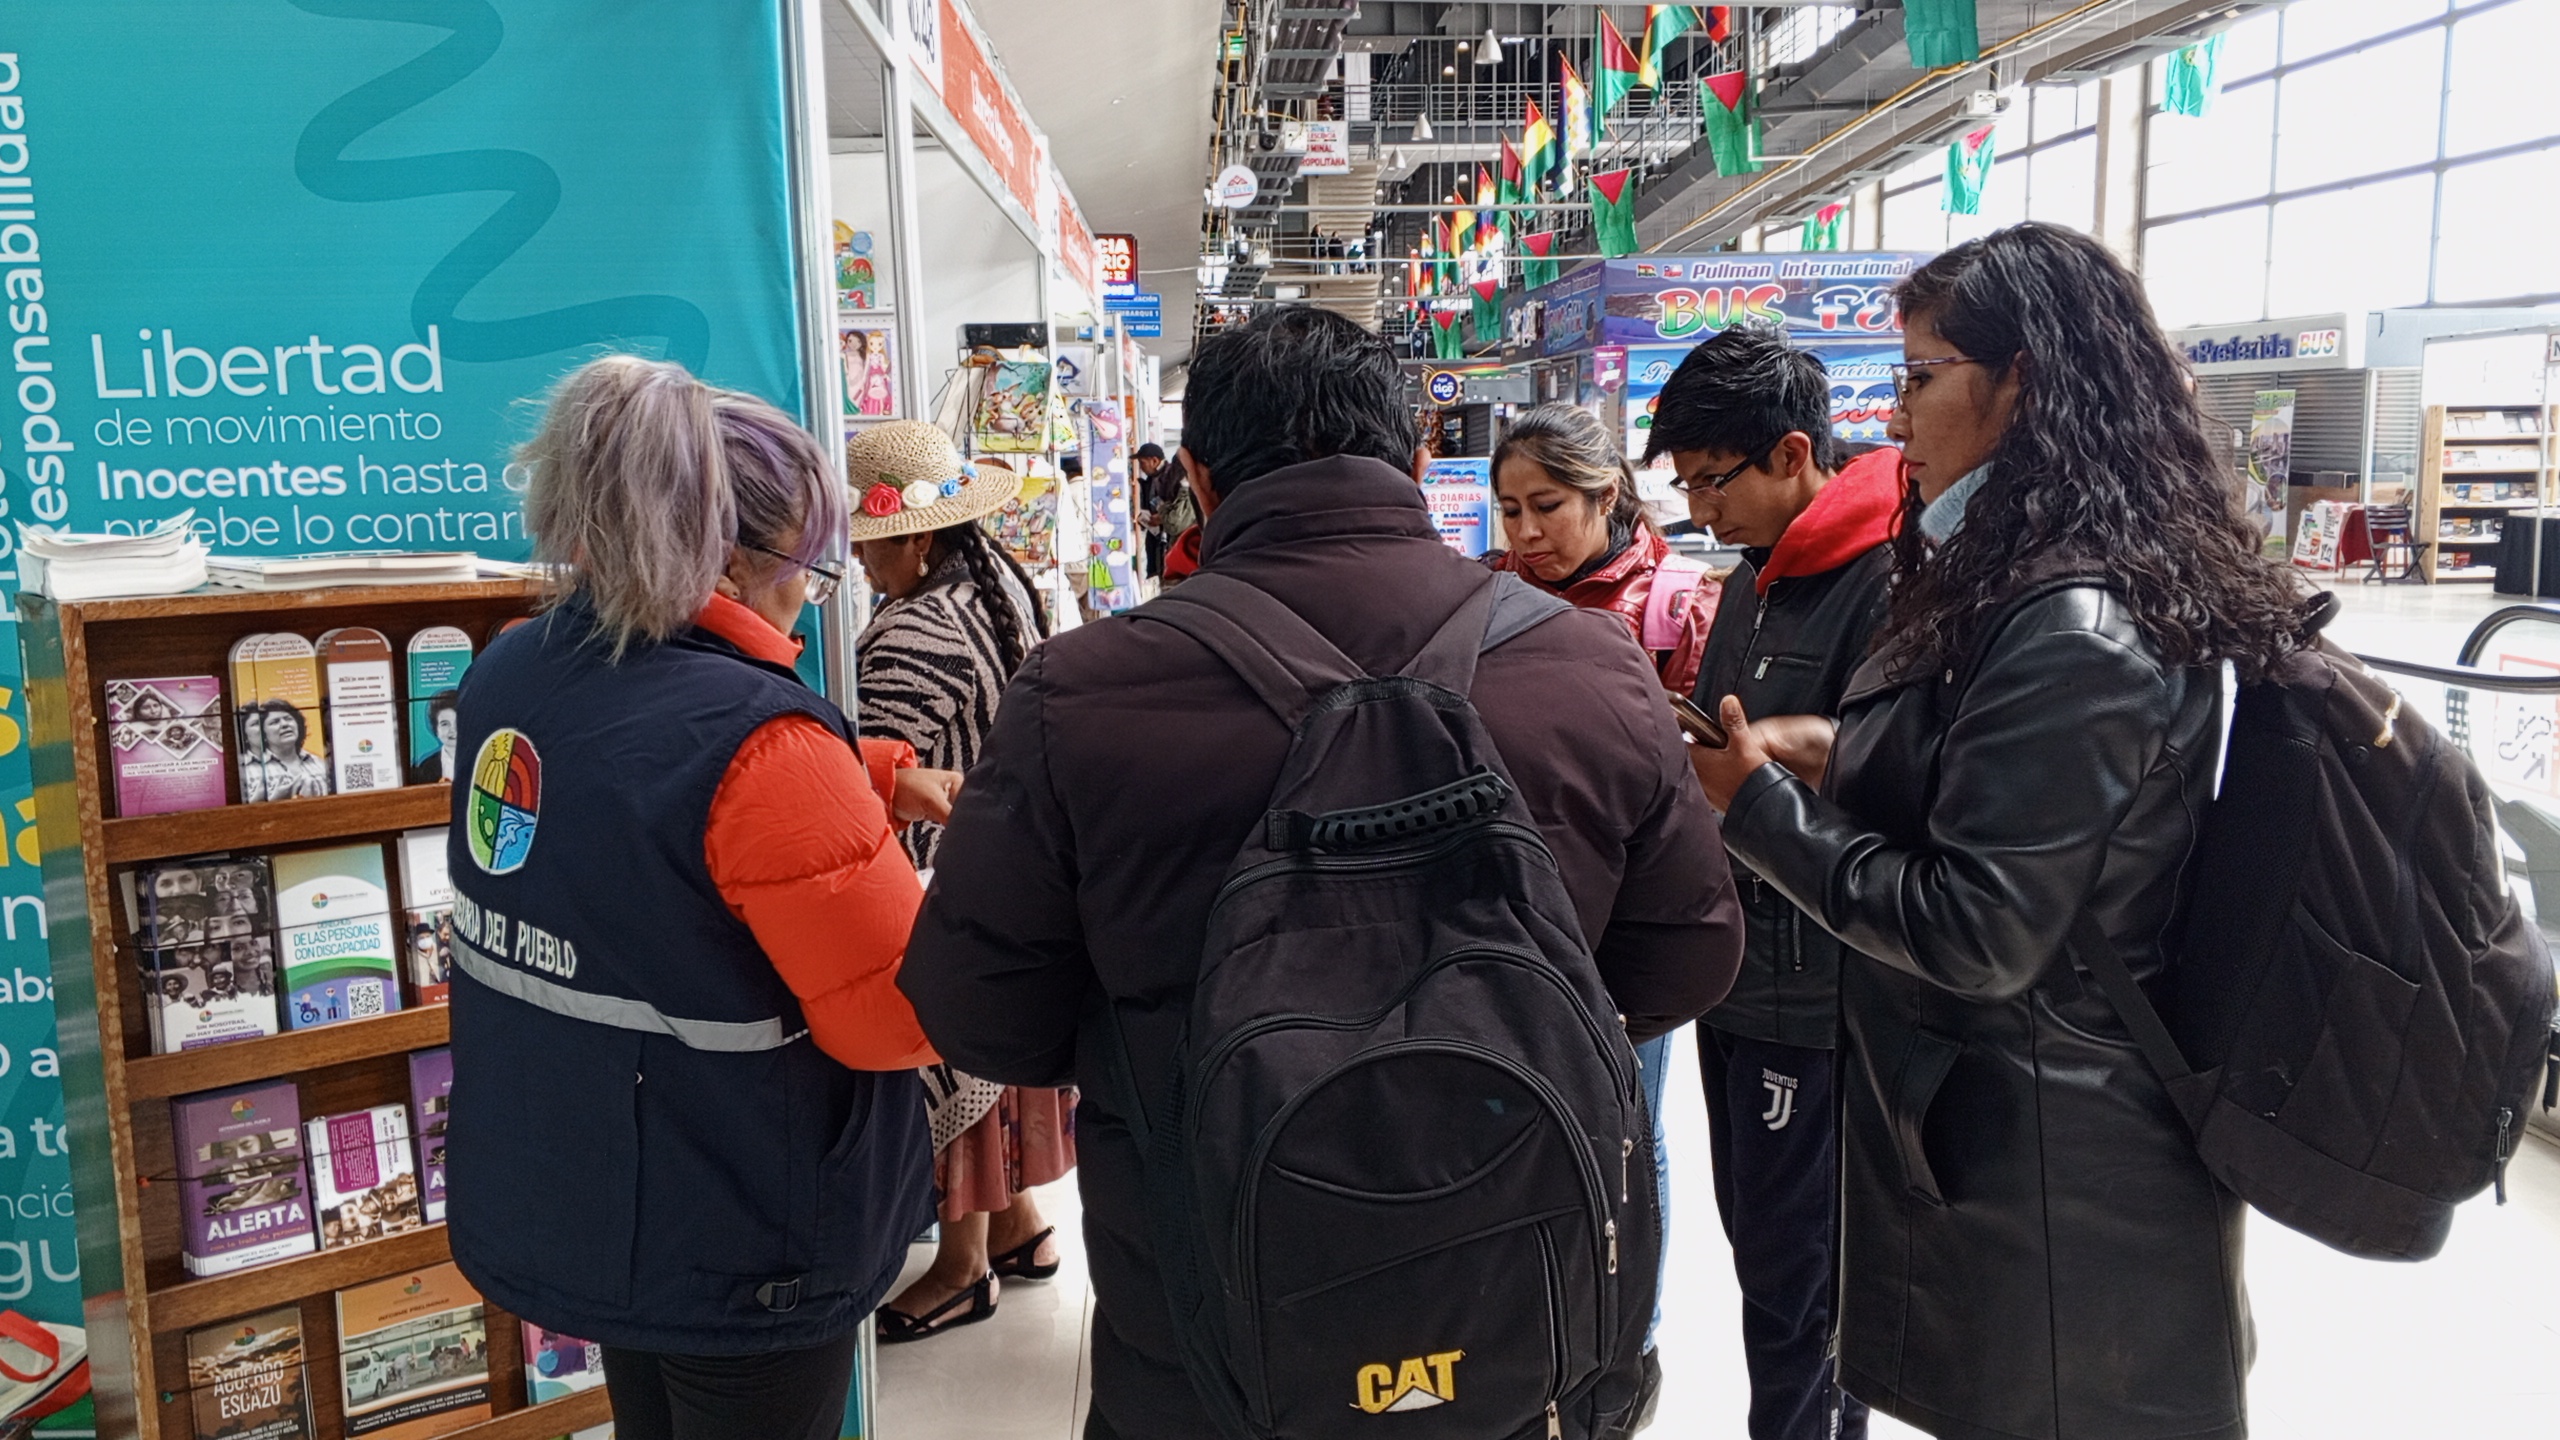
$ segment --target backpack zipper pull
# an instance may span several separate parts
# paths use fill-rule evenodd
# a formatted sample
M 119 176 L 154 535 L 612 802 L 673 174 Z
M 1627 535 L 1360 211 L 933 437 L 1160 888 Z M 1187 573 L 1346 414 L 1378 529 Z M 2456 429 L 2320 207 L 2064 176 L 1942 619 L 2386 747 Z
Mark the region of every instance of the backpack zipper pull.
M 2500 1107 L 2497 1116 L 2495 1159 L 2493 1178 L 2496 1203 L 2502 1206 L 2507 1202 L 2505 1176 L 2512 1149 L 2510 1136 L 2514 1117 L 2511 1107 Z
M 1610 1220 L 1605 1223 L 1604 1231 L 1607 1241 L 1607 1274 L 1614 1275 L 1618 1272 L 1619 1264 L 1618 1228 L 1614 1220 Z
M 1546 1408 L 1547 1434 L 1550 1440 L 1561 1440 L 1562 1430 L 1558 1408 L 1554 1402 L 1549 1402 Z
M 1766 678 L 1772 657 L 1764 657 L 1760 660 L 1754 675 L 1755 680 L 1762 680 Z
M 1622 1139 L 1621 1192 L 1621 1204 L 1629 1203 L 1631 1199 L 1630 1184 L 1631 1157 L 1634 1147 L 1632 1139 Z

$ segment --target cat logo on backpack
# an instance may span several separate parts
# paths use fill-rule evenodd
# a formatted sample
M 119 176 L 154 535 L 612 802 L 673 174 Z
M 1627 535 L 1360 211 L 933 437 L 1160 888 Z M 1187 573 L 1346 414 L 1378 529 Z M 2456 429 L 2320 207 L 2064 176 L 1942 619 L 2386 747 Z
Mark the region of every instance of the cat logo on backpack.
M 1396 1367 L 1377 1362 L 1361 1367 L 1355 1379 L 1355 1407 L 1369 1414 L 1412 1411 L 1455 1401 L 1454 1367 L 1464 1356 L 1464 1351 L 1449 1351 L 1404 1360 Z

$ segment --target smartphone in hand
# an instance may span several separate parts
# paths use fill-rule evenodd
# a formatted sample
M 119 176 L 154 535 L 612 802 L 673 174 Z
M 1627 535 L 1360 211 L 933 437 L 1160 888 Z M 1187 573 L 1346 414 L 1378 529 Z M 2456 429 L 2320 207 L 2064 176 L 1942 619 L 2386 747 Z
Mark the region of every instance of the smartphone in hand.
M 1668 696 L 1677 721 L 1684 733 L 1694 742 L 1712 749 L 1724 749 L 1728 742 L 1728 734 L 1721 723 L 1686 697 L 1674 694 Z

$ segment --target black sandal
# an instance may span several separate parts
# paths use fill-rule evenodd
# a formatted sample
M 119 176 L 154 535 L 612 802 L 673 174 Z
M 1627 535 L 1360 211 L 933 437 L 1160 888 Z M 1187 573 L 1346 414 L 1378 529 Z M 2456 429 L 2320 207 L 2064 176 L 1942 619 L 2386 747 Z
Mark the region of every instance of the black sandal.
M 1056 1234 L 1055 1226 L 1043 1230 L 1023 1244 L 991 1258 L 992 1273 L 1002 1277 L 1033 1281 L 1049 1279 L 1059 1272 L 1061 1261 L 1052 1261 L 1045 1265 L 1034 1264 L 1039 1247 Z
M 878 1344 L 892 1344 L 919 1341 L 958 1327 L 976 1323 L 992 1317 L 997 1307 L 995 1296 L 996 1274 L 991 1270 L 971 1287 L 953 1296 L 924 1316 L 911 1316 L 882 1304 L 875 1313 Z M 965 1313 L 946 1319 L 950 1312 L 965 1302 L 970 1307 Z

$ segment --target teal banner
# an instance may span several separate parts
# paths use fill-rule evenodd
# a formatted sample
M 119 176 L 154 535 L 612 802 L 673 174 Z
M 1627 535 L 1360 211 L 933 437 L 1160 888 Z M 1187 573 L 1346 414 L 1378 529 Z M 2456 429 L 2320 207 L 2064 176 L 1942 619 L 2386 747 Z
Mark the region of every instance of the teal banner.
M 583 360 L 614 349 L 667 358 L 802 414 L 780 8 L 766 0 L 51 0 L 0 13 L 0 288 L 9 330 L 0 393 L 0 580 L 13 587 L 17 524 L 120 531 L 186 510 L 216 554 L 464 548 L 509 559 L 528 553 L 510 447 L 528 435 L 548 385 Z M 16 644 L 0 644 L 0 1307 L 77 1325 L 80 1300 Z

